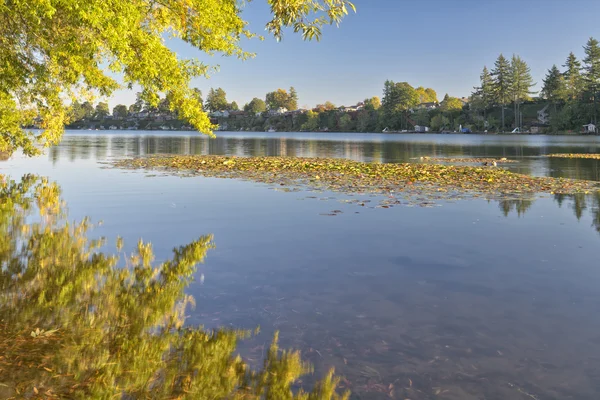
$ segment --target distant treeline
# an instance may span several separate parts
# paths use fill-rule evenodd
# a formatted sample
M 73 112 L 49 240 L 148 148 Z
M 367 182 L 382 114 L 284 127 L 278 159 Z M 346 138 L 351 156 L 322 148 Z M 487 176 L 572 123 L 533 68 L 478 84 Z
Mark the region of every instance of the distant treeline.
M 529 66 L 520 56 L 514 55 L 509 59 L 500 54 L 491 70 L 484 66 L 479 83 L 469 98 L 458 98 L 447 95 L 438 103 L 437 93 L 432 88 L 414 87 L 406 82 L 385 81 L 382 97 L 371 97 L 351 106 L 337 106 L 328 101 L 310 110 L 298 109 L 298 94 L 292 86 L 289 90 L 280 89 L 267 93 L 264 99 L 254 98 L 240 109 L 236 102 L 228 102 L 223 88 L 211 89 L 203 102 L 201 90 L 196 89 L 197 96 L 221 130 L 340 131 L 379 132 L 385 129 L 393 131 L 404 130 L 455 131 L 461 128 L 472 131 L 510 131 L 518 127 L 520 131 L 551 132 L 581 132 L 584 125 L 596 125 L 598 114 L 597 96 L 600 89 L 600 46 L 596 39 L 590 38 L 584 47 L 584 58 L 580 62 L 572 51 L 568 56 L 562 70 L 555 65 L 549 69 L 543 83 L 541 93 L 531 91 L 534 85 Z M 71 128 L 126 129 L 188 129 L 190 125 L 171 110 L 169 96 L 152 101 L 139 96 L 131 106 L 119 105 L 114 107 L 111 114 L 107 103 L 73 103 Z

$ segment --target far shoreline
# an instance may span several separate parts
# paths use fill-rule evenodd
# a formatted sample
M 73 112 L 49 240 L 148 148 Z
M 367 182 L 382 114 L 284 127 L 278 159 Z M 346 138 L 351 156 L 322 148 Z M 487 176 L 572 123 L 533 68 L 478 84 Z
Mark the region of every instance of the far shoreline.
M 600 137 L 600 134 L 572 133 L 563 132 L 553 133 L 523 133 L 501 132 L 472 132 L 468 133 L 458 132 L 371 132 L 341 131 L 277 131 L 273 132 L 263 131 L 213 131 L 218 138 L 219 133 L 227 133 L 264 134 L 262 133 L 272 134 L 275 138 L 277 133 L 296 134 L 304 134 L 308 133 L 313 134 L 369 134 L 392 135 L 401 135 L 405 136 L 418 135 L 438 135 L 469 136 L 473 135 L 484 136 L 557 136 L 580 137 Z M 193 133 L 203 135 L 201 132 L 193 130 L 178 130 L 174 129 L 170 130 L 150 129 L 146 130 L 142 129 L 119 129 L 115 130 L 107 129 L 77 129 L 65 128 L 65 132 L 98 133 L 108 133 L 113 132 L 122 134 L 123 133 L 149 132 L 156 133 L 172 134 L 181 133 Z

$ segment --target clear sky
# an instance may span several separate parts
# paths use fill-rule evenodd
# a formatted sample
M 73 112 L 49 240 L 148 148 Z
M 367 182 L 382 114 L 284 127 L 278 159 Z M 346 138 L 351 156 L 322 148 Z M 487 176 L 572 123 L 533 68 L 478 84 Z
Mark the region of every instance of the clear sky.
M 479 75 L 484 65 L 491 69 L 500 52 L 509 57 L 514 53 L 520 55 L 530 66 L 538 91 L 546 72 L 554 63 L 561 67 L 571 50 L 581 59 L 583 55 L 583 46 L 591 35 L 600 41 L 600 0 L 353 0 L 358 12 L 345 17 L 339 28 L 327 27 L 320 42 L 303 42 L 300 36 L 288 33 L 280 43 L 268 36 L 265 41 L 252 40 L 244 43 L 245 50 L 257 53 L 256 58 L 244 61 L 220 56 L 209 57 L 178 42 L 170 46 L 183 57 L 197 57 L 208 63 L 221 67 L 209 80 L 197 79 L 192 83 L 206 94 L 211 87 L 223 87 L 230 102 L 234 100 L 241 106 L 254 97 L 263 98 L 268 91 L 294 86 L 299 94 L 299 106 L 311 107 L 328 100 L 337 105 L 350 105 L 372 96 L 381 96 L 384 80 L 405 81 L 416 87 L 421 86 L 434 88 L 441 100 L 445 93 L 458 97 L 468 96 L 479 81 Z M 250 24 L 250 30 L 265 35 L 264 25 L 270 19 L 266 0 L 253 0 L 244 9 L 243 16 Z M 111 107 L 119 103 L 131 104 L 136 96 L 133 92 L 119 91 L 110 101 Z

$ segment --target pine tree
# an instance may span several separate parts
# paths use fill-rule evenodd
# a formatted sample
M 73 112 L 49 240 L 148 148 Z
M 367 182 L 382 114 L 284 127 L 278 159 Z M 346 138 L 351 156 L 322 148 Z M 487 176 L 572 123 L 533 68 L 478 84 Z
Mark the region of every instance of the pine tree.
M 493 105 L 494 97 L 494 81 L 492 76 L 485 65 L 480 76 L 480 87 L 474 88 L 476 89 L 476 93 L 481 99 L 483 105 L 484 111 L 484 117 L 485 119 L 486 109 Z
M 509 103 L 511 99 L 511 66 L 507 59 L 501 54 L 500 55 L 494 64 L 494 68 L 491 73 L 493 80 L 493 95 L 494 101 L 501 105 L 502 109 L 502 116 L 501 129 L 504 130 L 505 126 L 505 116 L 504 109 L 505 105 Z
M 564 100 L 567 96 L 567 90 L 564 76 L 559 70 L 557 66 L 553 65 L 546 75 L 543 81 L 543 88 L 541 93 L 543 97 L 551 101 L 554 105 L 555 113 L 556 111 L 556 105 L 559 101 Z
M 289 94 L 288 105 L 286 108 L 290 111 L 296 110 L 298 108 L 297 103 L 298 105 L 298 96 L 296 91 L 294 87 L 292 85 L 289 90 Z
M 581 96 L 583 89 L 583 82 L 581 74 L 581 63 L 577 59 L 573 52 L 571 52 L 568 57 L 565 64 L 563 65 L 566 69 L 563 74 L 566 86 L 567 95 L 569 99 L 573 100 L 578 98 Z
M 600 46 L 598 41 L 594 38 L 590 38 L 584 48 L 585 54 L 583 70 L 584 70 L 584 75 L 585 89 L 590 95 L 593 100 L 594 105 L 593 108 L 593 123 L 596 124 L 597 120 L 597 96 L 600 85 Z
M 510 89 L 511 97 L 514 103 L 515 127 L 519 127 L 520 103 L 525 100 L 529 99 L 530 95 L 534 93 L 529 90 L 534 84 L 529 67 L 526 62 L 521 59 L 518 55 L 513 55 L 510 66 L 510 74 L 511 80 Z

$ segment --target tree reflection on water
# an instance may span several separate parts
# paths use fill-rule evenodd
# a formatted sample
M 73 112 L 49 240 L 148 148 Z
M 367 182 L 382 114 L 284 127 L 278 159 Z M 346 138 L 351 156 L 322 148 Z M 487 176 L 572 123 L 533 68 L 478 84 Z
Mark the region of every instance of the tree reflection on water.
M 308 393 L 292 389 L 302 375 L 311 372 L 311 367 L 301 360 L 299 352 L 278 350 L 276 335 L 260 371 L 252 371 L 235 352 L 237 339 L 248 336 L 248 332 L 223 329 L 212 331 L 184 326 L 184 311 L 195 302 L 183 292 L 193 279 L 197 264 L 203 261 L 207 252 L 214 247 L 212 235 L 203 236 L 191 243 L 173 250 L 173 257 L 159 265 L 154 265 L 151 245 L 140 241 L 134 254 L 124 255 L 120 239 L 115 255 L 104 252 L 105 241 L 87 238 L 92 224 L 87 219 L 77 223 L 69 223 L 58 185 L 29 174 L 19 182 L 0 180 L 0 398 L 131 398 L 256 399 L 346 399 L 349 394 L 339 395 L 335 391 L 339 381 L 331 372 Z

